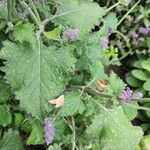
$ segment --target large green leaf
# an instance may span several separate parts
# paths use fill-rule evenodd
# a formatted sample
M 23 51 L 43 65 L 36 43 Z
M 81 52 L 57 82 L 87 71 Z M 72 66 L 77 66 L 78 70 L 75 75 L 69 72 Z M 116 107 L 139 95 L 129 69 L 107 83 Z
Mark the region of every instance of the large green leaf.
M 140 80 L 145 81 L 148 79 L 147 74 L 147 73 L 141 70 L 137 69 L 133 70 L 131 72 L 133 76 Z
M 10 129 L 6 132 L 5 132 L 3 137 L 1 141 L 0 142 L 0 150 L 21 150 L 25 149 L 23 147 L 23 143 L 22 145 L 21 139 L 19 135 L 19 132 L 18 131 L 14 131 L 11 129 Z
M 49 111 L 50 107 L 47 102 L 48 100 L 56 97 L 61 94 L 64 90 L 68 80 L 70 78 L 70 74 L 74 68 L 75 58 L 71 54 L 68 49 L 61 48 L 57 49 L 53 46 L 47 47 L 42 44 L 36 40 L 34 46 L 32 40 L 30 44 L 26 42 L 21 44 L 23 40 L 27 41 L 26 33 L 23 38 L 20 44 L 18 44 L 7 41 L 3 43 L 4 46 L 0 53 L 0 58 L 5 59 L 5 65 L 2 69 L 6 74 L 5 78 L 6 78 L 8 83 L 10 83 L 13 90 L 16 96 L 16 99 L 20 100 L 20 105 L 24 108 L 29 112 L 30 112 L 35 116 L 41 117 L 45 115 L 46 111 Z M 33 39 L 35 39 L 34 34 L 29 35 L 33 35 Z M 25 29 L 22 33 L 26 32 Z M 31 28 L 33 28 L 32 26 L 31 24 Z
M 64 24 L 62 25 L 67 26 L 69 25 L 70 27 L 77 28 L 80 30 L 80 34 L 84 34 L 90 32 L 93 27 L 94 29 L 94 26 L 100 23 L 100 20 L 105 13 L 105 10 L 102 8 L 96 3 L 87 2 L 83 2 L 80 4 L 75 0 L 62 0 L 60 5 L 57 6 L 57 15 L 61 15 L 54 19 L 55 24 L 56 23 L 59 24 Z
M 9 107 L 5 104 L 1 105 L 0 106 L 0 125 L 2 125 L 4 127 L 11 123 L 11 118 L 12 118 Z
M 104 135 L 102 139 L 102 146 L 103 146 L 102 150 L 110 149 L 111 150 L 134 150 L 139 143 L 141 138 L 142 138 L 143 132 L 142 134 L 142 129 L 139 127 L 133 127 L 125 115 L 123 111 L 122 107 L 120 107 L 110 110 L 110 112 L 111 114 L 114 118 L 111 117 L 110 114 L 106 113 L 103 117 L 107 120 L 104 123 L 103 133 Z M 115 118 L 115 120 L 113 119 Z

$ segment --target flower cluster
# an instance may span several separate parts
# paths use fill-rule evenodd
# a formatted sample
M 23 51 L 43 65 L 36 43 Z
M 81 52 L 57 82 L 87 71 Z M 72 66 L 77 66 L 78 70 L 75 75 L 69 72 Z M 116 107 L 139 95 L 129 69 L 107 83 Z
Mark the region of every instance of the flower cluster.
M 139 33 L 145 36 L 149 34 L 150 34 L 150 27 L 140 27 L 138 30 Z
M 45 141 L 47 144 L 48 146 L 51 142 L 52 144 L 52 142 L 54 139 L 55 133 L 55 129 L 50 119 L 49 118 L 45 118 L 44 123 L 44 135 Z
M 128 87 L 127 86 L 126 90 L 123 91 L 120 98 L 124 101 L 126 102 L 130 102 L 132 98 L 133 99 L 140 99 L 144 96 L 143 95 L 141 92 L 137 91 L 136 90 L 133 94 L 133 91 Z
M 79 35 L 79 30 L 78 29 L 74 29 L 70 28 L 71 29 L 67 29 L 67 30 L 63 32 L 63 39 L 66 41 L 70 42 L 74 42 L 76 39 L 77 41 L 77 39 Z
M 126 90 L 123 91 L 121 95 L 121 99 L 126 102 L 130 102 L 131 100 L 133 91 L 130 91 L 132 90 L 128 87 L 127 86 Z

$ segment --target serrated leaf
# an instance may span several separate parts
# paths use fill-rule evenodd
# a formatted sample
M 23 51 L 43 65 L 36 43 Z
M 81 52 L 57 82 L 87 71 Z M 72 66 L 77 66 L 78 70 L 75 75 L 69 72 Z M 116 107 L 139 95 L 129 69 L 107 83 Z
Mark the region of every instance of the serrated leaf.
M 61 144 L 52 144 L 54 145 L 50 145 L 47 150 L 61 150 Z
M 94 62 L 94 64 L 93 62 L 91 66 L 90 64 L 90 72 L 93 78 L 96 79 L 107 79 L 108 78 L 104 71 L 104 67 L 101 62 Z
M 6 83 L 5 84 L 5 80 L 1 77 L 0 78 L 0 103 L 6 102 L 7 101 L 11 99 L 13 95 L 11 91 L 11 87 Z
M 19 135 L 19 132 L 18 131 L 14 131 L 11 129 L 10 129 L 6 132 L 5 132 L 3 137 L 1 141 L 0 142 L 0 150 L 24 150 L 23 145 L 21 141 L 21 139 Z
M 87 133 L 94 138 L 94 137 L 97 138 L 100 136 L 102 128 L 103 128 L 103 125 L 105 120 L 102 115 L 103 114 L 99 114 L 95 116 L 94 117 L 92 121 L 92 123 L 87 129 Z
M 113 150 L 134 150 L 139 143 L 141 138 L 142 138 L 143 132 L 142 134 L 142 129 L 139 127 L 133 127 L 125 115 L 122 108 L 120 107 L 119 107 L 112 110 L 110 110 L 110 112 L 116 120 L 117 122 L 114 121 L 114 120 L 109 114 L 105 113 L 104 118 L 106 118 L 107 121 L 105 121 L 103 131 L 104 129 L 103 133 L 104 135 L 102 139 L 102 146 L 103 146 L 102 150 L 110 149 Z
M 55 29 L 49 32 L 44 32 L 44 34 L 48 39 L 52 40 L 56 40 L 56 41 L 60 40 L 61 29 L 59 28 L 55 28 Z
M 123 102 L 122 105 L 122 106 L 125 114 L 129 120 L 133 120 L 137 115 L 138 113 L 137 108 L 133 108 L 128 106 L 129 105 L 125 105 Z M 137 102 L 131 102 L 133 105 L 138 107 L 138 106 Z
M 148 79 L 146 72 L 145 72 L 141 70 L 135 69 L 136 70 L 132 70 L 131 72 L 133 76 L 140 80 L 145 81 Z
M 150 91 L 150 79 L 149 79 L 144 83 L 143 87 L 146 91 Z
M 62 2 L 61 4 L 57 6 L 57 14 L 64 14 L 57 17 L 54 21 L 57 24 L 64 24 L 62 25 L 67 26 L 69 25 L 71 27 L 76 28 L 80 30 L 80 35 L 82 35 L 90 32 L 92 28 L 96 25 L 100 23 L 100 20 L 105 13 L 105 10 L 102 8 L 96 3 L 87 2 L 83 2 L 80 4 L 75 0 L 74 1 L 70 0 L 68 1 L 62 0 Z M 80 20 L 79 18 L 80 16 Z
M 109 80 L 111 89 L 115 92 L 114 93 L 120 94 L 125 88 L 125 84 L 113 71 L 110 75 L 110 76 Z
M 16 26 L 13 34 L 15 38 L 15 40 L 19 41 L 20 43 L 24 42 L 28 42 L 34 45 L 36 44 L 35 40 L 35 36 L 33 31 L 34 31 L 35 28 L 33 24 L 28 23 L 26 24 L 22 24 L 24 25 L 20 24 Z
M 5 127 L 9 124 L 11 123 L 12 116 L 11 115 L 9 107 L 5 104 L 1 105 L 0 106 L 0 126 L 1 124 L 4 128 Z
M 40 121 L 35 119 L 32 123 L 32 130 L 30 135 L 27 140 L 27 145 L 31 145 L 42 144 L 44 143 L 44 132 L 43 127 Z
M 51 47 L 47 47 L 42 44 L 36 40 L 36 45 L 32 45 L 32 43 L 28 44 L 28 43 L 21 44 L 21 43 L 18 44 L 7 41 L 4 42 L 4 46 L 0 53 L 0 58 L 5 59 L 5 65 L 2 69 L 6 74 L 5 79 L 6 77 L 7 81 L 11 86 L 16 96 L 16 99 L 20 100 L 20 105 L 30 113 L 34 116 L 36 116 L 40 118 L 45 116 L 46 113 L 50 111 L 51 108 L 47 101 L 54 98 L 58 96 L 63 92 L 68 81 L 70 77 L 70 73 L 74 70 L 74 65 L 76 61 L 74 57 L 69 51 L 68 49 L 60 48 L 56 50 L 56 48 L 52 46 Z M 26 40 L 27 36 L 25 39 Z
M 150 60 L 145 60 L 147 61 L 143 61 L 141 65 L 142 65 L 142 67 L 150 72 Z
M 65 102 L 64 106 L 60 109 L 60 115 L 63 116 L 70 116 L 78 113 L 82 113 L 84 111 L 85 107 L 82 101 L 81 94 L 80 92 L 70 92 L 66 94 L 65 97 Z

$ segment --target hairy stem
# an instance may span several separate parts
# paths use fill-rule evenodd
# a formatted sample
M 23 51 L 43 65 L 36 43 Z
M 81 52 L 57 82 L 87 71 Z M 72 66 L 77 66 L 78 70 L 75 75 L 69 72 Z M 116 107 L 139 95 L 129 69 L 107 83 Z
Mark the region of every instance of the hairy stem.
M 72 143 L 72 150 L 75 150 L 76 146 L 76 131 L 75 127 L 76 129 L 75 124 L 75 120 L 73 116 L 71 116 L 72 124 L 72 130 L 73 134 Z
M 138 0 L 136 4 L 124 15 L 118 23 L 117 26 L 119 26 L 123 21 L 133 10 L 140 2 L 142 0 Z

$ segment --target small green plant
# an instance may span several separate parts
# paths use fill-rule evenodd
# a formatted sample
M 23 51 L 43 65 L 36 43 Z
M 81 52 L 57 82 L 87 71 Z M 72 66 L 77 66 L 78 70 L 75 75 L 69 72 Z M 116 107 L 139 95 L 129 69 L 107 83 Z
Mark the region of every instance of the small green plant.
M 144 95 L 150 95 L 150 60 L 149 58 L 145 60 L 143 59 L 141 59 L 137 61 L 134 63 L 133 64 L 134 69 L 129 73 L 127 74 L 126 79 L 127 83 L 132 87 L 137 88 L 137 90 L 141 91 Z

